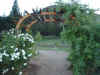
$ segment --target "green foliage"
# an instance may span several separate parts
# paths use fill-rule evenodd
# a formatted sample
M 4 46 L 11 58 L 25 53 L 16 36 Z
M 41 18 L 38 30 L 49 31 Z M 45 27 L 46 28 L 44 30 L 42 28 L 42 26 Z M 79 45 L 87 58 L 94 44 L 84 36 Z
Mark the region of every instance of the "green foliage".
M 12 28 L 15 28 L 15 24 L 13 20 L 13 18 L 9 17 L 0 17 L 0 32 L 5 30 L 6 31 Z
M 30 58 L 33 54 L 32 54 L 34 50 L 33 51 L 34 45 L 34 41 L 32 36 L 27 33 L 25 34 L 21 34 L 15 35 L 14 33 L 14 29 L 13 31 L 11 30 L 8 32 L 4 32 L 3 34 L 3 38 L 0 43 L 0 75 L 21 75 L 22 72 L 21 72 L 26 65 L 27 67 L 28 62 Z
M 41 36 L 40 32 L 36 32 L 38 33 L 35 35 L 35 40 L 37 41 L 41 41 L 42 39 L 42 34 Z
M 33 24 L 31 30 L 32 28 L 32 33 L 35 34 L 37 33 L 37 31 L 41 32 L 41 34 L 46 36 L 49 35 L 59 35 L 61 31 L 61 28 L 59 23 L 55 24 L 57 23 L 54 23 L 50 22 L 52 23 L 40 22 L 36 24 Z
M 72 66 L 73 74 L 76 75 L 91 75 L 95 73 L 96 71 L 100 66 L 100 40 L 99 42 L 100 36 L 100 25 L 97 25 L 95 21 L 93 20 L 95 19 L 94 14 L 94 10 L 88 8 L 87 6 L 78 4 L 75 2 L 70 4 L 65 5 L 66 13 L 67 14 L 64 14 L 66 22 L 65 23 L 66 25 L 65 29 L 61 34 L 62 37 L 68 41 L 71 47 L 70 54 L 68 59 L 70 60 L 73 67 Z
M 10 11 L 10 16 L 16 17 L 21 16 L 18 5 L 18 1 L 17 3 L 18 0 L 15 0 L 13 5 L 12 8 L 11 13 Z

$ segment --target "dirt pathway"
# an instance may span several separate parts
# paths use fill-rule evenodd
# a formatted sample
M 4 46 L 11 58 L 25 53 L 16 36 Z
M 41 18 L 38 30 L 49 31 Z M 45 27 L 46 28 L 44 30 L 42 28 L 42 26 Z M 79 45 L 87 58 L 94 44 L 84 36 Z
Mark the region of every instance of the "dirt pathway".
M 72 75 L 72 72 L 68 71 L 67 69 L 69 65 L 69 63 L 70 62 L 66 61 L 66 57 L 68 56 L 66 52 L 62 51 L 49 51 L 41 50 L 43 51 L 39 51 L 40 55 L 35 57 L 35 58 L 30 61 L 30 64 L 26 70 L 25 69 L 24 75 Z

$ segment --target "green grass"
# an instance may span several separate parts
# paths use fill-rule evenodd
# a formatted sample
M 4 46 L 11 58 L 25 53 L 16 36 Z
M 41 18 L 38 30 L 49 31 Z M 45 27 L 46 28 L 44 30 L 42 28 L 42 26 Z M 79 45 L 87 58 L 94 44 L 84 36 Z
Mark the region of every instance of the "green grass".
M 60 38 L 52 36 L 47 36 L 42 39 L 44 40 L 41 40 L 41 41 L 37 43 L 37 49 L 40 50 L 67 50 L 68 48 L 68 47 L 67 43 L 64 43 Z

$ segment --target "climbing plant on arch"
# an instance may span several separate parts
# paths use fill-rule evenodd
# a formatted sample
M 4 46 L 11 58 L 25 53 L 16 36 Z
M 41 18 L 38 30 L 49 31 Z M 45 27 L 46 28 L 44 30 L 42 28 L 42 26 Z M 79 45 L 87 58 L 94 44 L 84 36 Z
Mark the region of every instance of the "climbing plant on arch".
M 72 65 L 71 67 L 73 72 L 73 75 L 95 75 L 95 73 L 99 72 L 97 71 L 100 67 L 100 42 L 99 38 L 100 40 L 100 34 L 99 36 L 100 30 L 100 25 L 98 25 L 96 24 L 94 14 L 95 16 L 94 10 L 91 9 L 84 5 L 81 5 L 75 2 L 70 3 L 72 4 L 65 5 L 65 8 L 67 13 L 64 14 L 66 22 L 65 21 L 66 26 L 64 30 L 61 34 L 63 38 L 67 40 L 67 43 L 68 41 L 71 47 L 70 52 L 70 53 L 68 58 Z M 69 17 L 71 16 L 72 18 Z M 99 73 L 100 75 L 100 72 Z

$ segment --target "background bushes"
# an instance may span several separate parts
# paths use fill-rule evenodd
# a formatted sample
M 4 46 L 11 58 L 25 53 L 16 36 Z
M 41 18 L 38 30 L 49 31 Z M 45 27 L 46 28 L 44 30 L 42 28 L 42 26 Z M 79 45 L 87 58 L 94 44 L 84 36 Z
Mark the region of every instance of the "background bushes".
M 58 36 L 62 30 L 62 26 L 61 28 L 60 24 L 50 23 L 36 23 L 38 24 L 33 24 L 32 28 L 31 29 L 33 34 L 37 34 L 35 33 L 39 31 L 42 35 L 46 36 L 51 35 Z
M 0 32 L 5 30 L 6 31 L 12 28 L 15 28 L 15 24 L 12 17 L 0 17 Z

